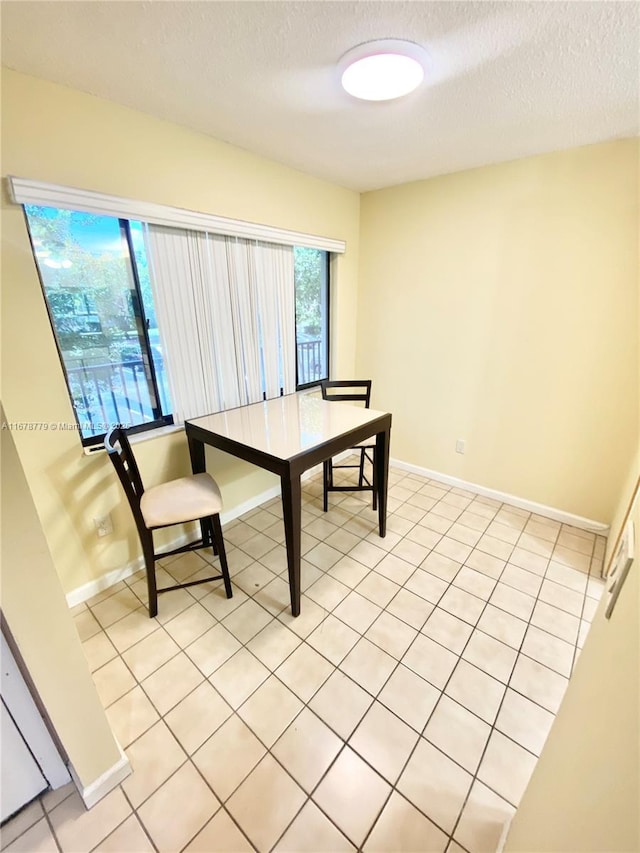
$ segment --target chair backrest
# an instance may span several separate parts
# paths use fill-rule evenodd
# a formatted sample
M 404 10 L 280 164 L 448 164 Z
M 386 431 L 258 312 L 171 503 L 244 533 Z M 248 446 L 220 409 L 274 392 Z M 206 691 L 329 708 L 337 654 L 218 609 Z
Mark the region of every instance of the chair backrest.
M 134 456 L 125 430 L 119 427 L 110 430 L 105 437 L 104 445 L 114 466 L 123 487 L 138 526 L 144 527 L 144 523 L 140 509 L 140 501 L 144 490 L 138 466 Z
M 354 402 L 363 402 L 365 407 L 369 409 L 372 380 L 322 380 L 321 385 L 322 396 L 324 400 Z

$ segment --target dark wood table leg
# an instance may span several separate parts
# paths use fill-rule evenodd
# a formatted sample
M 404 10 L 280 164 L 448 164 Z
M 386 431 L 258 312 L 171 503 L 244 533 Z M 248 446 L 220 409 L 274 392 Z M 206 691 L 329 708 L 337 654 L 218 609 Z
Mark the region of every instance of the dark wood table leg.
M 390 429 L 376 434 L 375 466 L 376 474 L 376 484 L 378 504 L 379 530 L 379 536 L 386 537 L 387 496 L 388 482 L 389 453 L 390 437 Z
M 292 615 L 297 617 L 300 612 L 300 574 L 301 552 L 301 489 L 300 474 L 281 474 L 281 486 L 289 581 Z
M 188 444 L 192 470 L 193 474 L 202 473 L 206 471 L 205 447 L 203 442 L 195 439 L 187 434 Z M 214 554 L 217 554 L 217 548 L 210 523 L 208 519 L 202 519 L 200 522 L 201 536 L 203 545 L 212 547 Z

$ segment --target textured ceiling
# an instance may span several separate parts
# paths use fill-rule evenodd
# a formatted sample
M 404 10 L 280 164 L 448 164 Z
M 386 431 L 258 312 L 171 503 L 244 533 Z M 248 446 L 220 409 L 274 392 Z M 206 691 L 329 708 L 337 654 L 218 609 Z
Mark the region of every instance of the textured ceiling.
M 632 2 L 430 2 L 391 0 L 348 2 L 191 2 L 110 2 L 41 2 L 2 0 L 2 63 L 19 71 L 75 88 L 180 124 L 347 187 L 367 190 L 544 152 L 634 135 L 639 131 L 640 4 Z M 426 47 L 430 60 L 425 83 L 415 93 L 394 103 L 357 102 L 341 90 L 335 64 L 348 49 L 367 40 L 384 37 L 409 39 Z

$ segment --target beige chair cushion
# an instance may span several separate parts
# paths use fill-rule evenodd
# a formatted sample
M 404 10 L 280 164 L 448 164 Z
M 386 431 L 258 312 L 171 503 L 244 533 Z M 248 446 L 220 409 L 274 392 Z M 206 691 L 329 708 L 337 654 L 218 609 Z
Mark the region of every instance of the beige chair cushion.
M 220 513 L 222 506 L 222 501 L 220 491 L 216 482 L 209 474 L 201 473 L 160 484 L 145 491 L 141 499 L 140 507 L 147 529 L 190 521 Z

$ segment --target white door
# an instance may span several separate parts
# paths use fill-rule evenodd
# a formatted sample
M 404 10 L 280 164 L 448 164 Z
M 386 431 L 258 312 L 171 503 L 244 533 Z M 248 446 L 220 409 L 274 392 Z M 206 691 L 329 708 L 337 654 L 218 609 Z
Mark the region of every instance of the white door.
M 1 720 L 0 734 L 2 743 L 0 785 L 1 794 L 0 803 L 0 820 L 4 821 L 24 805 L 29 802 L 48 787 L 48 783 L 26 744 L 2 700 L 0 704 Z

